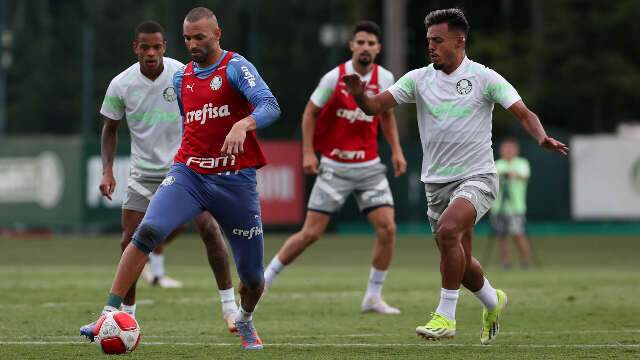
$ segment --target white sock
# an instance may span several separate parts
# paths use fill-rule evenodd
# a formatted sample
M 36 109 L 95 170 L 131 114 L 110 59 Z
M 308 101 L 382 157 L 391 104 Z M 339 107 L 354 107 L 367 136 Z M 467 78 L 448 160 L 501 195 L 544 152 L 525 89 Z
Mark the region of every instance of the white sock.
M 123 311 L 127 313 L 135 318 L 136 308 L 136 304 L 130 305 L 122 304 L 121 309 Z
M 376 297 L 381 297 L 382 290 L 385 278 L 388 272 L 389 271 L 384 271 L 378 270 L 371 266 L 367 290 L 366 293 L 365 298 Z
M 224 290 L 219 290 L 220 298 L 222 305 L 222 313 L 234 312 L 238 311 L 237 310 L 237 305 L 235 300 L 234 287 Z
M 440 302 L 435 312 L 451 320 L 455 320 L 455 316 L 457 301 L 459 297 L 459 289 L 455 290 L 452 290 L 441 288 Z
M 164 275 L 164 255 L 162 254 L 156 254 L 152 252 L 152 253 L 149 254 L 149 263 L 154 277 L 158 278 L 162 278 Z
M 494 310 L 498 303 L 498 298 L 496 290 L 492 287 L 488 279 L 485 276 L 484 283 L 482 287 L 479 291 L 473 293 L 483 304 L 489 311 Z
M 266 285 L 270 285 L 275 279 L 278 274 L 284 269 L 285 265 L 282 264 L 277 255 L 276 255 L 269 264 L 266 269 L 264 275 Z
M 245 311 L 242 307 L 242 305 L 240 305 L 236 317 L 236 321 L 239 322 L 248 322 L 252 320 L 252 316 L 253 312 L 249 312 Z

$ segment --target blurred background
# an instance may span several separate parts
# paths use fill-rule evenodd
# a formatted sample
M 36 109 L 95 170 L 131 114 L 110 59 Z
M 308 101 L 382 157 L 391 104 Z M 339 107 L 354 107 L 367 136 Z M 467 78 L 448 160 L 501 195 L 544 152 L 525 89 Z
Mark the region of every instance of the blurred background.
M 222 47 L 239 52 L 254 63 L 276 96 L 284 113 L 279 121 L 259 134 L 274 161 L 261 171 L 260 189 L 267 226 L 292 229 L 301 223 L 308 189 L 314 179 L 303 179 L 300 166 L 300 122 L 303 108 L 323 73 L 350 57 L 348 42 L 352 24 L 361 19 L 375 20 L 383 27 L 383 52 L 377 60 L 398 78 L 411 69 L 426 66 L 424 17 L 431 9 L 461 5 L 471 25 L 467 56 L 496 70 L 514 85 L 530 108 L 539 115 L 549 134 L 571 144 L 572 154 L 567 159 L 538 149 L 508 112 L 498 106 L 494 113 L 494 150 L 506 136 L 519 139 L 522 155 L 531 161 L 531 174 L 528 193 L 529 231 L 563 231 L 567 230 L 640 232 L 640 115 L 637 108 L 640 103 L 640 43 L 640 2 L 635 0 L 599 1 L 592 0 L 518 1 L 331 0 L 316 2 L 289 0 L 182 1 L 160 0 L 138 0 L 135 7 L 125 0 L 22 0 L 4 0 L 0 2 L 0 226 L 7 232 L 25 229 L 44 229 L 80 231 L 119 231 L 120 207 L 128 166 L 129 141 L 126 126 L 120 128 L 119 156 L 116 163 L 119 185 L 113 202 L 106 201 L 97 193 L 100 179 L 99 135 L 102 124 L 99 108 L 110 80 L 136 61 L 131 49 L 134 28 L 141 20 L 154 19 L 167 28 L 168 56 L 184 62 L 189 60 L 181 36 L 183 16 L 194 6 L 206 5 L 216 13 L 223 31 Z M 419 179 L 421 157 L 413 105 L 397 108 L 401 140 L 410 167 L 407 175 L 392 180 L 400 231 L 426 232 L 424 191 Z M 335 222 L 334 231 L 366 229 L 351 199 Z M 388 160 L 386 143 L 381 149 Z M 483 223 L 477 229 L 481 232 L 488 227 Z

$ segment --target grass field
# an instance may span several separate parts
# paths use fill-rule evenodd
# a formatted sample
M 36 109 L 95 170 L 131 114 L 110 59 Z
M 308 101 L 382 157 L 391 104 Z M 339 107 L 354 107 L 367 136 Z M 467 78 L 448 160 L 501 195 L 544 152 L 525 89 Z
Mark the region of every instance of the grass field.
M 631 237 L 539 237 L 534 244 L 541 266 L 533 271 L 501 271 L 495 266 L 486 267 L 493 284 L 506 290 L 510 301 L 503 320 L 502 333 L 492 346 L 479 346 L 481 306 L 471 293 L 463 292 L 458 307 L 458 336 L 449 342 L 427 343 L 416 337 L 414 331 L 436 307 L 439 293 L 438 256 L 430 237 L 404 236 L 398 239 L 397 253 L 385 286 L 385 296 L 388 302 L 402 309 L 401 316 L 387 316 L 359 313 L 359 306 L 366 284 L 372 237 L 363 235 L 326 236 L 283 273 L 260 305 L 255 317 L 257 327 L 265 344 L 265 351 L 249 353 L 239 350 L 239 339 L 226 333 L 221 319 L 218 295 L 199 240 L 194 235 L 183 235 L 167 251 L 167 270 L 171 275 L 184 281 L 186 288 L 169 290 L 140 285 L 138 317 L 143 333 L 141 346 L 128 358 L 135 359 L 195 359 L 244 358 L 250 359 L 409 358 L 519 359 L 523 358 L 566 359 L 639 358 L 640 354 L 640 239 Z M 105 301 L 117 261 L 117 236 L 106 237 L 33 239 L 0 239 L 0 359 L 104 359 L 96 346 L 83 342 L 78 335 L 78 327 L 93 320 Z M 285 235 L 267 233 L 265 262 L 269 261 Z M 478 253 L 482 255 L 487 239 L 478 237 L 475 244 Z

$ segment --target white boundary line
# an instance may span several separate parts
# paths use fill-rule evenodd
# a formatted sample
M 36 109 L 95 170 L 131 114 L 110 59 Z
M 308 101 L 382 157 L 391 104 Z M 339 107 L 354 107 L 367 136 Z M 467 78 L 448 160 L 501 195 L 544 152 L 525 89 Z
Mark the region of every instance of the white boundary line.
M 640 344 L 496 344 L 488 346 L 477 344 L 447 344 L 437 343 L 431 344 L 417 343 L 413 344 L 409 343 L 383 343 L 379 344 L 357 343 L 266 343 L 265 347 L 306 347 L 310 348 L 325 347 L 354 347 L 371 348 L 394 347 L 455 347 L 462 348 L 467 347 L 488 349 L 497 347 L 512 348 L 636 348 L 640 349 Z M 174 343 L 162 342 L 142 342 L 139 346 L 191 346 L 214 347 L 239 347 L 240 343 L 216 343 L 194 342 L 178 342 Z M 78 345 L 85 346 L 89 343 L 85 341 L 0 341 L 0 345 L 23 345 L 27 346 L 36 345 Z

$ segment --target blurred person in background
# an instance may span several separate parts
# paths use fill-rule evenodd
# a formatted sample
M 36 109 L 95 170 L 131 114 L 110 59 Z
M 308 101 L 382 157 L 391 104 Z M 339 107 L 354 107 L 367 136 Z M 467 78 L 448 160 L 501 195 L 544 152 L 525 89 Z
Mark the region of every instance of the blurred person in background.
M 100 112 L 104 117 L 101 141 L 103 175 L 100 187 L 101 193 L 110 200 L 116 186 L 112 168 L 116 151 L 118 126 L 125 115 L 131 139 L 131 166 L 122 211 L 122 228 L 121 250 L 124 251 L 143 218 L 152 198 L 168 172 L 180 143 L 182 128 L 176 93 L 172 83 L 173 75 L 184 65 L 178 61 L 164 56 L 166 45 L 163 27 L 154 21 L 145 21 L 136 28 L 133 50 L 139 60 L 113 79 L 109 85 Z M 209 263 L 216 278 L 221 298 L 223 317 L 230 332 L 235 332 L 235 317 L 237 310 L 225 242 L 217 223 L 208 212 L 203 212 L 194 221 L 206 247 Z M 164 275 L 164 244 L 160 244 L 149 256 L 151 274 L 147 275 L 151 283 L 167 288 L 182 287 L 181 283 Z M 136 283 L 133 283 L 123 300 L 122 310 L 135 316 Z M 173 232 L 166 241 L 171 240 L 177 233 Z
M 353 194 L 362 213 L 374 227 L 376 235 L 368 284 L 361 306 L 361 311 L 388 314 L 399 314 L 400 310 L 387 304 L 382 298 L 382 288 L 392 260 L 396 238 L 393 197 L 386 175 L 386 166 L 382 164 L 378 152 L 378 128 L 379 124 L 390 147 L 393 170 L 396 177 L 404 173 L 407 165 L 399 142 L 394 111 L 387 110 L 371 115 L 364 114 L 347 90 L 341 76 L 355 73 L 366 85 L 368 93 L 376 94 L 387 89 L 394 81 L 393 74 L 374 62 L 381 49 L 381 30 L 375 22 L 361 21 L 354 26 L 349 44 L 353 57 L 324 75 L 308 102 L 302 117 L 303 149 L 303 169 L 306 174 L 317 175 L 308 203 L 306 217 L 302 229 L 287 239 L 265 271 L 265 280 L 267 289 L 279 273 L 324 233 L 333 215 L 337 214 L 348 197 Z M 315 151 L 322 153 L 319 162 Z
M 510 241 L 509 237 L 513 236 L 520 255 L 521 266 L 525 269 L 532 265 L 530 248 L 526 233 L 526 199 L 527 185 L 530 174 L 530 168 L 528 160 L 519 156 L 519 145 L 515 139 L 506 139 L 500 145 L 500 158 L 496 162 L 496 169 L 499 180 L 499 191 L 491 209 L 490 218 L 492 229 L 498 240 L 501 265 L 505 269 L 511 269 Z
M 498 334 L 500 317 L 507 302 L 506 292 L 492 287 L 480 263 L 472 254 L 473 227 L 489 209 L 497 194 L 498 183 L 491 145 L 492 113 L 495 102 L 508 109 L 541 147 L 566 155 L 568 150 L 566 145 L 547 135 L 537 115 L 528 109 L 513 86 L 496 72 L 467 58 L 465 49 L 469 33 L 469 23 L 460 8 L 434 10 L 425 17 L 426 38 L 431 65 L 410 71 L 387 90 L 372 96 L 364 89 L 366 84 L 354 75 L 345 75 L 343 79 L 360 108 L 367 114 L 375 114 L 405 103 L 416 103 L 420 136 L 424 153 L 421 179 L 425 184 L 429 220 L 440 254 L 441 287 L 439 304 L 426 325 L 416 327 L 416 334 L 429 340 L 450 339 L 456 335 L 455 313 L 461 285 L 471 291 L 483 305 L 482 326 L 480 341 L 483 346 L 493 341 Z

